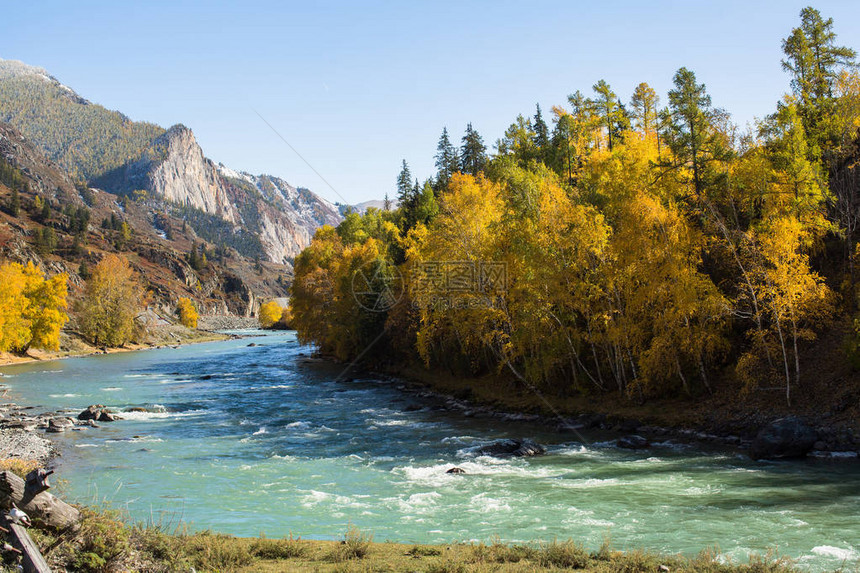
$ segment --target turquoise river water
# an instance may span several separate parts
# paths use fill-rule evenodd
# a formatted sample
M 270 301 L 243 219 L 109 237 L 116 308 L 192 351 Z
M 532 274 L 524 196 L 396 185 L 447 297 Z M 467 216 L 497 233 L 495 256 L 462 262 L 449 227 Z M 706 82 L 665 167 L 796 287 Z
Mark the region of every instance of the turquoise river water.
M 734 560 L 775 549 L 812 571 L 860 567 L 860 464 L 848 462 L 753 462 L 740 452 L 669 443 L 636 452 L 615 448 L 610 435 L 558 435 L 531 424 L 468 417 L 430 407 L 397 389 L 398 382 L 367 377 L 338 382 L 339 367 L 302 358 L 311 351 L 298 345 L 292 332 L 256 338 L 13 366 L 0 368 L 12 400 L 44 410 L 67 409 L 75 413 L 97 402 L 119 410 L 139 406 L 151 412 L 124 414 L 125 420 L 57 437 L 62 453 L 58 472 L 64 495 L 84 503 L 107 502 L 139 519 L 169 526 L 182 522 L 244 536 L 293 534 L 309 538 L 336 538 L 352 523 L 384 540 L 427 543 L 461 541 L 576 539 L 595 549 L 608 534 L 615 549 L 640 548 L 691 555 L 706 547 L 715 547 Z M 500 437 L 529 437 L 548 445 L 549 454 L 539 458 L 503 460 L 476 456 L 469 449 Z M 445 474 L 454 464 L 468 471 L 467 475 Z

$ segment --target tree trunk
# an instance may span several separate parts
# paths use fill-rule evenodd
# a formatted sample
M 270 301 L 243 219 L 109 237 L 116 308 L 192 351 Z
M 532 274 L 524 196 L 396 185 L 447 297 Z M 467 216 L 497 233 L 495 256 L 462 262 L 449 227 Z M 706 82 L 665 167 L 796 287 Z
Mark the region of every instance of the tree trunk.
M 12 546 L 18 548 L 21 552 L 21 567 L 25 573 L 51 573 L 51 570 L 41 553 L 39 549 L 30 537 L 27 531 L 22 525 L 11 523 L 3 517 L 2 524 L 10 531 L 9 536 Z
M 45 476 L 31 478 L 38 470 L 34 470 L 28 477 L 27 482 L 10 471 L 0 472 L 0 507 L 10 508 L 13 504 L 28 515 L 34 522 L 38 522 L 49 528 L 56 530 L 63 530 L 76 525 L 80 518 L 80 511 L 44 490 L 48 487 Z

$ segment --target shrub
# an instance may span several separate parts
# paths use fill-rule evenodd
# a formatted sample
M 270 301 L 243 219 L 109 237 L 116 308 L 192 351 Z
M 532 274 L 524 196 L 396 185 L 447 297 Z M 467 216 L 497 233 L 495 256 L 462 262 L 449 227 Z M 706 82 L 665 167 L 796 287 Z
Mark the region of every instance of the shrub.
M 553 566 L 563 568 L 568 568 L 579 569 L 587 567 L 589 560 L 589 556 L 582 546 L 577 544 L 570 540 L 563 542 L 559 542 L 556 540 L 548 544 L 542 544 L 537 552 L 537 559 L 541 566 Z
M 373 537 L 373 535 L 364 533 L 354 525 L 350 525 L 347 529 L 343 540 L 338 544 L 334 546 L 327 556 L 327 560 L 336 563 L 354 559 L 362 559 L 368 554 Z
M 215 534 L 207 531 L 184 537 L 183 542 L 184 550 L 193 567 L 198 570 L 217 571 L 232 571 L 250 564 L 254 559 L 246 545 L 237 542 L 233 536 L 222 534 Z
M 441 550 L 435 547 L 430 546 L 426 546 L 414 545 L 408 550 L 406 554 L 410 556 L 417 557 L 436 556 L 441 555 Z
M 98 512 L 88 509 L 83 509 L 81 525 L 76 537 L 76 548 L 73 552 L 71 562 L 76 571 L 99 573 L 114 569 L 130 552 L 129 531 L 118 517 L 116 513 L 111 511 Z
M 254 556 L 263 559 L 272 560 L 287 559 L 301 557 L 306 554 L 306 548 L 300 544 L 299 538 L 294 539 L 291 533 L 290 538 L 285 538 L 280 540 L 268 539 L 262 535 L 250 545 L 250 551 Z

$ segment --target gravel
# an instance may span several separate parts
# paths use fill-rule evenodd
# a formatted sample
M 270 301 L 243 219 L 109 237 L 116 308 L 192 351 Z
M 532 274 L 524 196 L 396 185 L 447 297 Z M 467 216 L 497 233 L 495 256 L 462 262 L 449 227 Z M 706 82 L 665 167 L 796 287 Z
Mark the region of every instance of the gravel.
M 52 442 L 33 431 L 15 428 L 0 428 L 0 458 L 17 458 L 38 461 L 44 465 L 56 453 Z

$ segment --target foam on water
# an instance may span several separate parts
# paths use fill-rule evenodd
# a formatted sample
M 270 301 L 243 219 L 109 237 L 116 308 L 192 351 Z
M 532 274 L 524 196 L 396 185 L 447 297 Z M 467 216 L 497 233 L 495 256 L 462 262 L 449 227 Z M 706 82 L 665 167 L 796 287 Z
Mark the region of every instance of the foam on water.
M 856 550 L 824 545 L 825 546 L 817 546 L 812 549 L 812 553 L 817 555 L 835 559 L 842 561 L 852 562 L 860 560 L 860 553 Z

